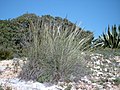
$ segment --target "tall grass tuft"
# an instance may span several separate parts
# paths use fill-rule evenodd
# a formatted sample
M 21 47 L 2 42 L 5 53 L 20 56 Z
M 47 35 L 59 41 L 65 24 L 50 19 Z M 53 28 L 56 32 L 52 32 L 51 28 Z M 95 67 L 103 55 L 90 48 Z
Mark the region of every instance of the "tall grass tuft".
M 31 42 L 29 47 L 28 48 L 28 61 L 25 66 L 24 66 L 22 71 L 19 76 L 21 79 L 30 80 L 30 79 L 39 81 L 40 82 L 55 82 L 69 80 L 76 80 L 82 76 L 88 74 L 88 69 L 86 66 L 87 61 L 84 60 L 84 58 L 81 53 L 87 48 L 85 44 L 92 38 L 92 35 L 86 37 L 81 39 L 79 38 L 77 38 L 81 35 L 81 31 L 77 28 L 79 27 L 68 29 L 69 28 L 63 29 L 62 26 L 64 25 L 58 25 L 50 24 L 48 25 L 43 22 L 38 21 L 35 23 L 31 23 L 30 28 L 30 34 Z M 89 45 L 88 46 L 89 48 Z

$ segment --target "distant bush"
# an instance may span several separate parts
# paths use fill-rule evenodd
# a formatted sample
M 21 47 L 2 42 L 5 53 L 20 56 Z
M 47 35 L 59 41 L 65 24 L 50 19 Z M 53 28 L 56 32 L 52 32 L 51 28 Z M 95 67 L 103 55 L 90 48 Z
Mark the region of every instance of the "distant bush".
M 117 78 L 114 80 L 113 80 L 115 84 L 116 85 L 120 85 L 120 78 L 119 77 Z
M 41 28 L 45 23 L 49 28 L 50 29 L 52 29 L 52 27 L 49 27 L 51 23 L 52 24 L 53 24 L 55 29 L 57 26 L 58 25 L 62 25 L 62 27 L 61 27 L 63 30 L 68 29 L 72 29 L 76 28 L 76 25 L 65 18 L 55 17 L 53 17 L 49 15 L 45 15 L 40 17 L 34 14 L 30 14 L 26 13 L 27 14 L 23 14 L 23 15 L 13 19 L 5 20 L 0 20 L 0 47 L 2 47 L 6 49 L 7 48 L 11 48 L 12 52 L 18 57 L 27 57 L 25 56 L 26 54 L 26 47 L 28 47 L 30 42 L 32 41 L 28 38 L 27 38 L 25 42 L 25 38 L 28 37 L 29 37 L 29 27 L 31 20 L 34 24 L 39 18 L 40 20 L 40 21 L 39 25 L 42 31 L 43 29 L 44 31 L 44 27 L 42 28 Z M 88 32 L 83 30 L 80 36 L 79 37 L 79 38 L 83 38 L 89 35 L 90 34 L 92 33 L 90 32 Z M 91 43 L 91 39 L 90 42 L 87 43 Z M 79 29 L 81 29 L 80 27 Z
M 5 90 L 1 87 L 3 86 L 0 86 L 0 90 Z
M 13 58 L 13 52 L 10 50 L 0 49 L 0 60 L 10 59 Z
M 116 49 L 106 48 L 99 47 L 91 49 L 91 52 L 96 53 L 98 53 L 104 55 L 105 59 L 106 58 L 117 56 L 120 56 L 120 49 Z
M 47 24 L 42 24 L 42 28 L 39 24 L 40 22 L 39 21 L 36 23 L 31 23 L 30 28 L 32 41 L 30 44 L 30 47 L 28 47 L 28 61 L 25 66 L 23 66 L 22 71 L 19 76 L 21 79 L 30 80 L 30 79 L 39 81 L 40 82 L 57 82 L 60 80 L 64 81 L 69 79 L 70 80 L 78 80 L 80 77 L 86 75 L 84 74 L 88 74 L 89 69 L 86 66 L 86 62 L 88 61 L 85 61 L 83 56 L 80 54 L 90 46 L 89 44 L 86 45 L 87 41 L 88 43 L 92 37 L 92 35 L 87 36 L 83 38 L 79 38 L 79 37 L 81 34 L 82 30 L 80 30 L 76 27 L 77 28 L 72 28 L 68 30 L 67 28 L 65 29 L 63 29 L 64 25 L 60 25 L 56 26 L 51 24 L 47 26 Z M 50 27 L 52 28 L 49 28 Z M 45 30 L 42 30 L 43 29 Z
M 0 86 L 0 90 L 4 90 L 1 85 Z
M 12 90 L 12 88 L 7 86 L 8 87 L 4 87 L 4 89 L 3 89 L 1 85 L 0 86 L 0 90 L 8 90 Z

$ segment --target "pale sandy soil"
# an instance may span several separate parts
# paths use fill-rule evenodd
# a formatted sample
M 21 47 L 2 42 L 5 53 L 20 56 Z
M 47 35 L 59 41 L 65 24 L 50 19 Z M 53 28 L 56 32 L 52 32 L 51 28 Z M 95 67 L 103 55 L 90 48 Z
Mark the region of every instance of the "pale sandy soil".
M 5 90 L 9 87 L 10 88 L 13 90 L 66 90 L 64 89 L 71 86 L 71 89 L 69 90 L 120 90 L 120 84 L 118 85 L 116 85 L 112 82 L 105 82 L 101 85 L 96 82 L 93 82 L 86 76 L 82 78 L 81 79 L 78 83 L 72 82 L 67 83 L 65 82 L 60 82 L 56 85 L 51 85 L 49 86 L 48 84 L 44 84 L 37 82 L 29 81 L 27 82 L 23 81 L 19 81 L 19 79 L 17 77 L 19 74 L 21 70 L 21 68 L 24 63 L 24 61 L 20 59 L 18 59 L 19 63 L 19 64 L 13 60 L 6 60 L 0 61 L 0 85 L 2 85 L 4 89 Z M 94 73 L 92 78 L 92 79 L 96 81 L 100 79 L 100 78 L 99 74 L 101 69 L 99 70 L 98 66 L 100 65 L 98 64 L 106 61 L 107 63 L 107 65 L 113 65 L 110 63 L 114 63 L 111 60 L 107 59 L 105 60 L 101 59 L 99 63 L 99 60 L 95 60 L 100 57 L 95 57 L 92 59 L 95 59 L 94 63 L 89 63 L 90 65 L 88 66 L 95 66 L 91 68 L 94 70 L 92 71 L 96 71 L 97 69 L 97 73 Z M 114 76 L 108 79 L 114 78 L 114 77 L 115 75 L 117 76 L 119 77 L 120 75 L 120 57 L 116 57 L 114 62 L 118 64 L 117 69 L 115 66 L 115 69 L 116 71 L 113 70 L 113 72 L 102 71 L 101 74 L 103 74 L 104 79 L 105 78 L 107 74 L 114 75 Z M 110 69 L 111 70 L 109 66 L 108 69 Z M 112 74 L 115 73 L 115 74 L 116 75 Z M 92 65 L 93 64 L 95 65 Z M 104 68 L 103 69 L 104 71 Z

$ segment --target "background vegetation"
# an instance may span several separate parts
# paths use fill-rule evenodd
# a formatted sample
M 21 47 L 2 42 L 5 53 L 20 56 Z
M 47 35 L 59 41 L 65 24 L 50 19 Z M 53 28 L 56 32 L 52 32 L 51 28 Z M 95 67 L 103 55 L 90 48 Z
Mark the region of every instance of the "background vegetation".
M 49 15 L 41 16 L 42 17 L 37 16 L 34 14 L 25 14 L 21 16 L 14 19 L 6 20 L 0 20 L 0 53 L 1 53 L 0 57 L 1 57 L 0 59 L 8 59 L 12 57 L 17 57 L 26 56 L 26 47 L 28 47 L 30 42 L 31 42 L 30 37 L 29 39 L 30 30 L 29 32 L 29 27 L 31 20 L 34 24 L 39 18 L 40 22 L 40 26 L 39 28 L 43 29 L 41 30 L 45 29 L 40 27 L 43 26 L 45 23 L 48 26 L 52 25 L 56 26 L 61 25 L 63 30 L 65 30 L 67 28 L 68 30 L 72 28 L 73 28 L 73 31 L 77 26 L 69 21 L 65 18 L 63 19 L 59 17 L 53 17 Z M 93 32 L 87 31 L 82 30 L 81 35 L 80 34 L 79 38 L 83 38 L 87 36 Z M 3 50 L 1 49 L 5 49 L 5 52 L 10 53 L 9 55 L 3 55 L 5 54 L 4 52 L 2 56 L 2 54 Z M 52 29 L 52 27 L 47 27 L 50 28 Z M 88 42 L 91 43 L 91 40 Z M 81 28 L 78 29 L 81 30 Z
M 99 53 L 109 57 L 111 55 L 120 55 L 119 53 L 120 49 L 120 26 L 113 25 L 112 27 L 108 26 L 107 33 L 104 33 L 96 39 L 94 39 L 93 34 L 92 32 L 83 29 L 77 26 L 69 21 L 65 18 L 63 19 L 59 17 L 53 17 L 49 15 L 41 16 L 42 17 L 37 16 L 34 14 L 25 14 L 21 16 L 14 19 L 8 20 L 0 20 L 0 60 L 9 59 L 16 57 L 25 57 L 29 58 L 25 66 L 23 66 L 22 71 L 19 76 L 21 79 L 30 80 L 30 79 L 39 81 L 40 82 L 51 82 L 55 83 L 61 80 L 61 81 L 70 80 L 78 80 L 80 77 L 85 75 L 89 73 L 89 69 L 85 66 L 88 61 L 87 62 L 86 55 L 90 56 L 88 54 L 84 55 L 85 52 L 90 53 L 87 51 L 91 51 L 93 53 Z

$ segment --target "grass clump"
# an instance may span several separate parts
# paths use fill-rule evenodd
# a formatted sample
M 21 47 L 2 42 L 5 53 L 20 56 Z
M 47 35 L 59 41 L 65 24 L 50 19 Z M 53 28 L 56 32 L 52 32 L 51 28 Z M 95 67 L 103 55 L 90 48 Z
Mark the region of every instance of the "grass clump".
M 56 26 L 52 24 L 51 23 L 48 27 L 47 24 L 42 24 L 42 27 L 39 22 L 35 23 L 31 23 L 30 27 L 31 35 L 30 37 L 32 42 L 31 43 L 29 48 L 28 46 L 28 61 L 24 67 L 23 66 L 23 70 L 20 74 L 20 77 L 21 79 L 30 80 L 30 79 L 39 81 L 40 82 L 57 82 L 61 80 L 64 81 L 70 79 L 68 80 L 73 80 L 81 77 L 88 73 L 88 69 L 86 67 L 86 62 L 81 54 L 85 49 L 89 47 L 90 46 L 85 44 L 92 38 L 92 35 L 81 38 L 83 39 L 77 38 L 81 35 L 81 31 L 83 30 L 79 30 L 76 26 L 76 28 L 70 28 L 72 29 L 64 28 L 66 29 L 61 28 L 65 25 L 60 25 Z

